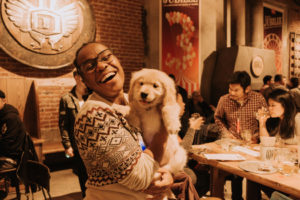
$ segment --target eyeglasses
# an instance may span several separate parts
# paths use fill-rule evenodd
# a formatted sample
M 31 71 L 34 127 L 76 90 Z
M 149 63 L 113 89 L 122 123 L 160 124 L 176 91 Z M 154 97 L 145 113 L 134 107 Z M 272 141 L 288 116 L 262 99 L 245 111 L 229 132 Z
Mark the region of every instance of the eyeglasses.
M 107 64 L 113 61 L 113 54 L 110 49 L 106 49 L 102 51 L 95 57 L 95 58 L 87 60 L 85 62 L 80 65 L 81 70 L 87 73 L 91 73 L 95 71 L 96 68 L 99 63 L 106 64 Z

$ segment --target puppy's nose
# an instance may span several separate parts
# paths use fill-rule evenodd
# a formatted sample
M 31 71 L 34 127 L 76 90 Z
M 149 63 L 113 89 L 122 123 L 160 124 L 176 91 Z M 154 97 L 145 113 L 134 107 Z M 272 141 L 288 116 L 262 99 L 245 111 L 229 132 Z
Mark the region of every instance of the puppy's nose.
M 148 94 L 143 92 L 141 92 L 141 95 L 142 99 L 143 99 L 147 98 Z

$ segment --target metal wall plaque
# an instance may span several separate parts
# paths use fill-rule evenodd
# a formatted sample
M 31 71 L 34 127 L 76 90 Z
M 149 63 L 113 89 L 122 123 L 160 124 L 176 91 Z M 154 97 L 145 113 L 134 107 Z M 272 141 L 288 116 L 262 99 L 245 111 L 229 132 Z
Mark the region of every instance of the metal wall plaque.
M 1 0 L 0 39 L 0 45 L 5 52 L 17 60 L 27 65 L 38 68 L 45 69 L 55 69 L 69 65 L 73 62 L 76 50 L 84 43 L 94 40 L 95 36 L 95 24 L 90 6 L 86 0 Z

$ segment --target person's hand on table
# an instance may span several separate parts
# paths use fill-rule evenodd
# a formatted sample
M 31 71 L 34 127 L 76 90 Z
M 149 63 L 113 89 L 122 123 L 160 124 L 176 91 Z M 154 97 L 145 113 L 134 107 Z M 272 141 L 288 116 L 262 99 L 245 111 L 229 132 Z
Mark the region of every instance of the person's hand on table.
M 161 168 L 160 167 L 157 171 L 158 174 L 159 172 L 159 176 L 154 178 L 152 182 L 149 187 L 145 190 L 143 191 L 144 193 L 152 195 L 153 196 L 146 199 L 151 200 L 161 199 L 164 195 L 170 188 L 174 181 L 172 175 L 168 170 Z

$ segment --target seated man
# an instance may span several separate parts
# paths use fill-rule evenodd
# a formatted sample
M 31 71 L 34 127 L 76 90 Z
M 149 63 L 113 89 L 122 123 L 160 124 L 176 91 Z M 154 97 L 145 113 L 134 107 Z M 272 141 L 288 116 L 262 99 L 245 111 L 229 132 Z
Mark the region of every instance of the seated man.
M 11 105 L 7 104 L 6 103 L 5 93 L 0 90 L 0 169 L 8 169 L 12 168 L 16 166 L 20 158 L 21 154 L 23 150 L 23 146 L 26 134 L 24 126 L 19 116 L 17 109 Z M 0 199 L 4 199 L 7 195 L 7 191 L 0 191 Z M 16 184 L 16 180 L 14 179 L 12 184 Z
M 4 92 L 0 90 L 0 145 L 0 156 L 3 157 L 7 157 L 12 159 L 16 161 L 18 160 L 21 154 L 23 149 L 23 145 L 26 134 L 25 128 L 21 120 L 17 109 L 11 105 L 6 103 L 5 93 Z
M 222 137 L 237 139 L 242 139 L 241 135 L 241 131 L 246 129 L 251 131 L 252 135 L 252 141 L 257 143 L 258 139 L 258 135 L 259 125 L 254 114 L 254 112 L 258 111 L 261 107 L 267 107 L 266 101 L 263 96 L 259 93 L 255 92 L 251 90 L 251 79 L 249 75 L 246 71 L 237 71 L 229 78 L 229 93 L 221 97 L 218 103 L 215 113 L 215 121 L 219 126 L 222 131 Z M 232 181 L 232 200 L 242 200 L 242 178 L 235 176 L 234 177 L 230 177 Z

